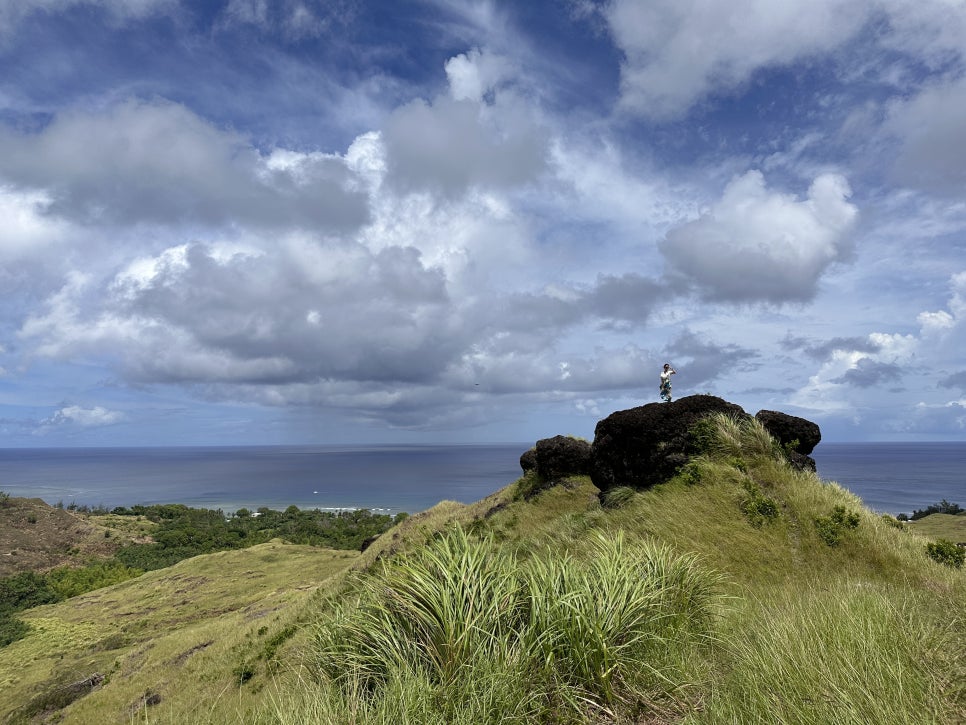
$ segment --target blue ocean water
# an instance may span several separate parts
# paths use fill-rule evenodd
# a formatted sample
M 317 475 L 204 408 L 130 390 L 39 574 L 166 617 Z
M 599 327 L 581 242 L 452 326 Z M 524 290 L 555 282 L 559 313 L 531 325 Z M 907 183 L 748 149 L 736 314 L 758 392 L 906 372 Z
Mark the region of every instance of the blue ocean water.
M 0 489 L 12 495 L 40 498 L 50 504 L 105 506 L 162 503 L 178 503 L 233 512 L 243 507 L 253 510 L 263 506 L 282 510 L 290 505 L 311 509 L 367 508 L 390 513 L 422 511 L 445 499 L 472 503 L 516 480 L 520 476 L 519 457 L 531 444 L 488 445 L 312 446 L 144 448 L 0 449 Z M 835 481 L 859 495 L 870 509 L 884 513 L 908 513 L 945 499 L 966 506 L 966 443 L 822 443 L 813 452 L 822 479 Z
M 913 512 L 944 500 L 966 506 L 966 442 L 841 443 L 821 442 L 811 455 L 815 459 L 819 476 L 825 480 L 835 481 L 860 496 L 867 507 L 877 512 L 895 514 Z
M 422 511 L 445 499 L 472 504 L 520 477 L 519 457 L 530 444 L 494 445 L 305 446 L 135 448 L 0 449 L 0 489 L 13 496 L 39 498 L 52 505 L 127 506 L 137 504 L 178 503 L 233 512 L 243 507 L 252 510 L 262 507 L 283 509 L 293 504 L 303 509 L 344 509 L 363 508 L 390 513 Z

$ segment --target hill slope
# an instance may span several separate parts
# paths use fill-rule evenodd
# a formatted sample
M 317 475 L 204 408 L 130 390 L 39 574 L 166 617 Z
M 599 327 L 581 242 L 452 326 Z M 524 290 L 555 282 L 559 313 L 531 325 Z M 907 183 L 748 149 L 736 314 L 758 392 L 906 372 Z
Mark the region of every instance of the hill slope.
M 447 501 L 383 533 L 362 555 L 277 544 L 194 558 L 116 586 L 23 613 L 36 631 L 0 652 L 0 715 L 15 723 L 53 718 L 59 722 L 246 723 L 606 722 L 637 723 L 966 723 L 966 572 L 932 562 L 924 551 L 927 540 L 868 511 L 845 489 L 788 466 L 759 426 L 719 420 L 716 443 L 667 482 L 642 491 L 618 488 L 602 496 L 586 476 L 563 479 L 544 489 L 526 478 L 469 507 Z

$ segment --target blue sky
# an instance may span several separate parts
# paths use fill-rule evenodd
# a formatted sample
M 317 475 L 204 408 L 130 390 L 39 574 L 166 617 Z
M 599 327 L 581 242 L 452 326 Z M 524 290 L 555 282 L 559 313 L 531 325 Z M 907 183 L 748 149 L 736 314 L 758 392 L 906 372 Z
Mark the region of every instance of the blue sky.
M 561 433 L 592 437 L 595 423 L 612 411 L 658 400 L 658 371 L 665 360 L 676 366 L 675 396 L 712 392 L 748 410 L 777 409 L 817 421 L 826 440 L 962 440 L 966 431 L 966 3 L 962 0 L 692 0 L 371 1 L 359 0 L 5 0 L 0 18 L 0 446 L 529 441 Z

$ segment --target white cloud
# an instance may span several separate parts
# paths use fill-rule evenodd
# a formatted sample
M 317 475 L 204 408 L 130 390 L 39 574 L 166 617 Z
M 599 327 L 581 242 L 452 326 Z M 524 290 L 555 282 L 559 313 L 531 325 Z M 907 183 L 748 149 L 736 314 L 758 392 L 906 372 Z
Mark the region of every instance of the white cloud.
M 471 186 L 494 187 L 513 187 L 535 180 L 546 166 L 547 144 L 546 135 L 525 109 L 512 103 L 489 106 L 470 101 L 441 97 L 432 104 L 417 100 L 396 110 L 387 121 L 383 134 L 390 181 L 403 190 L 412 191 L 428 190 L 440 194 L 455 196 L 463 193 Z
M 820 58 L 834 58 L 847 41 L 852 41 L 852 52 L 839 58 L 843 78 L 856 73 L 856 57 L 863 58 L 863 44 L 868 44 L 868 60 L 861 70 L 887 84 L 902 76 L 908 84 L 919 64 L 938 69 L 961 57 L 966 44 L 966 14 L 961 0 L 794 0 L 738 0 L 726 3 L 703 0 L 652 0 L 648 2 L 617 0 L 607 5 L 604 14 L 615 43 L 624 55 L 621 68 L 621 106 L 629 112 L 662 121 L 684 115 L 692 106 L 715 94 L 730 94 L 751 81 L 757 71 Z M 864 37 L 861 31 L 874 25 L 876 32 Z M 909 61 L 897 60 L 894 53 L 902 53 Z
M 241 135 L 215 127 L 183 106 L 163 101 L 150 102 L 128 101 L 99 112 L 74 111 L 62 113 L 40 132 L 32 134 L 0 129 L 0 179 L 6 178 L 8 187 L 45 195 L 47 214 L 84 223 L 226 224 L 235 223 L 264 227 L 297 226 L 335 230 L 353 229 L 367 220 L 367 198 L 355 190 L 357 182 L 341 157 L 314 153 L 285 158 L 270 154 L 264 156 Z
M 727 3 L 698 0 L 652 0 L 647 2 L 616 0 L 607 7 L 606 16 L 616 43 L 625 55 L 621 71 L 621 105 L 630 112 L 658 119 L 665 119 L 680 115 L 698 100 L 714 92 L 728 92 L 748 81 L 753 73 L 760 68 L 781 65 L 834 49 L 858 30 L 867 18 L 871 3 L 853 0 L 827 0 L 772 2 L 768 0 L 739 0 Z
M 114 411 L 98 406 L 91 408 L 85 408 L 78 406 L 66 406 L 57 411 L 50 417 L 41 421 L 41 431 L 52 428 L 71 425 L 83 428 L 99 427 L 111 425 L 121 422 L 125 418 L 124 414 L 118 411 Z
M 815 295 L 820 278 L 831 264 L 843 258 L 849 250 L 849 232 L 857 215 L 857 208 L 847 201 L 851 193 L 847 181 L 838 174 L 826 174 L 814 179 L 805 200 L 800 201 L 791 196 L 769 191 L 760 172 L 751 171 L 729 183 L 720 200 L 698 219 L 671 230 L 659 247 L 670 265 L 697 285 L 700 293 L 710 299 L 738 302 L 762 301 L 775 303 L 809 300 Z
M 504 57 L 478 49 L 474 49 L 453 57 L 446 62 L 445 68 L 450 88 L 450 94 L 456 101 L 465 100 L 479 102 L 502 81 L 512 74 L 512 69 L 509 61 Z
M 50 196 L 40 191 L 21 191 L 0 186 L 0 217 L 3 221 L 3 227 L 0 233 L 0 259 L 7 259 L 34 256 L 45 252 L 48 245 L 63 240 L 67 230 L 67 225 L 46 215 L 46 211 L 50 204 Z

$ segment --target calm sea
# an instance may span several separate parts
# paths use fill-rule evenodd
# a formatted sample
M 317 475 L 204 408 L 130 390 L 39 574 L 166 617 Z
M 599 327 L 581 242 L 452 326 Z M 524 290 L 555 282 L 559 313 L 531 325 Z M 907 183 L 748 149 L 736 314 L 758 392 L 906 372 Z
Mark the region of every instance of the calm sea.
M 41 498 L 46 502 L 111 507 L 132 504 L 175 503 L 225 510 L 296 507 L 328 509 L 363 508 L 390 513 L 422 511 L 445 499 L 471 504 L 520 477 L 519 458 L 530 444 L 496 445 L 429 445 L 332 447 L 323 446 L 66 449 L 0 449 L 0 489 L 12 495 Z M 870 509 L 885 513 L 909 513 L 944 499 L 966 505 L 966 443 L 821 443 L 813 453 L 821 478 L 837 482 L 859 495 Z
M 812 455 L 816 461 L 818 474 L 824 479 L 834 481 L 860 496 L 867 507 L 881 513 L 909 513 L 944 500 L 966 506 L 966 442 L 888 443 L 823 443 L 818 445 Z
M 178 503 L 233 512 L 243 507 L 252 510 L 262 507 L 283 509 L 291 505 L 309 509 L 342 509 L 363 508 L 390 513 L 422 511 L 445 499 L 472 504 L 520 477 L 519 456 L 531 446 L 524 444 L 493 445 L 303 446 L 143 448 L 0 449 L 0 489 L 14 496 L 41 498 L 49 504 L 57 503 L 112 507 L 137 504 Z

